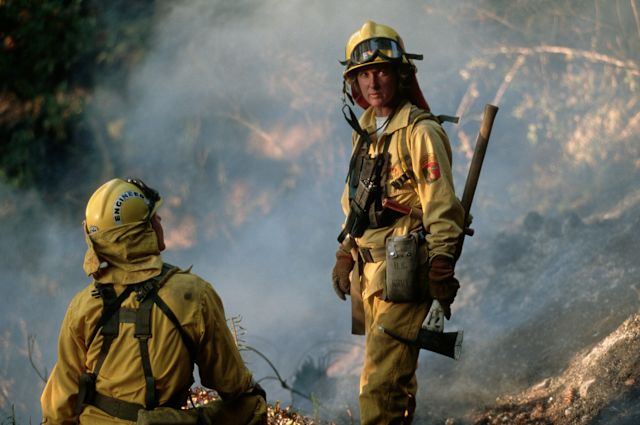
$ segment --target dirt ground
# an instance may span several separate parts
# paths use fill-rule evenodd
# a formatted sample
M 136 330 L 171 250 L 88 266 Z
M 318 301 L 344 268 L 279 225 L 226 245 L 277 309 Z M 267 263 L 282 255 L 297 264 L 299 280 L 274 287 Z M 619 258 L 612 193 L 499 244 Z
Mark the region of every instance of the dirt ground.
M 640 423 L 640 314 L 635 314 L 628 318 L 620 327 L 594 346 L 579 353 L 574 357 L 567 368 L 559 375 L 542 381 L 521 393 L 497 398 L 495 406 L 488 408 L 474 418 L 474 425 L 514 424 L 518 425 L 531 424 L 578 425 L 602 425 L 606 424 L 627 425 Z

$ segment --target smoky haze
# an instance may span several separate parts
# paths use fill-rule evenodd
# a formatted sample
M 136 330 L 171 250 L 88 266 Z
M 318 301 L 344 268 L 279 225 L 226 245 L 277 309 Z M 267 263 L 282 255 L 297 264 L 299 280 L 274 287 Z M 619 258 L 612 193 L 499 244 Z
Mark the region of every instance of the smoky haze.
M 349 303 L 339 302 L 331 288 L 330 275 L 338 230 L 343 219 L 339 203 L 349 157 L 351 131 L 340 113 L 344 42 L 367 18 L 397 28 L 409 52 L 425 54 L 417 65 L 420 84 L 435 114 L 461 115 L 459 126 L 445 125 L 453 146 L 456 189 L 460 197 L 484 103 L 497 103 L 500 108 L 472 211 L 476 235 L 468 241 L 457 271 L 462 287 L 449 328 L 465 328 L 465 358 L 456 363 L 422 353 L 419 371 L 418 423 L 442 423 L 445 417 L 460 417 L 493 401 L 500 392 L 520 389 L 563 367 L 569 354 L 598 339 L 585 323 L 597 322 L 600 336 L 638 307 L 631 285 L 640 285 L 632 254 L 639 244 L 628 233 L 638 216 L 640 197 L 638 186 L 638 57 L 619 57 L 625 51 L 596 41 L 614 26 L 601 10 L 602 29 L 572 33 L 565 28 L 583 28 L 591 10 L 563 15 L 531 6 L 504 7 L 502 16 L 490 16 L 490 2 L 336 1 L 311 2 L 201 1 L 158 3 L 150 49 L 119 90 L 98 83 L 88 112 L 106 121 L 108 139 L 95 165 L 102 170 L 103 181 L 93 181 L 92 188 L 116 176 L 140 176 L 166 198 L 161 211 L 168 247 L 163 259 L 194 272 L 212 283 L 222 297 L 228 317 L 241 316 L 242 340 L 268 357 L 289 384 L 305 381 L 297 372 L 309 360 L 330 373 L 302 392 L 318 392 L 320 418 L 346 422 L 346 409 L 357 412 L 357 384 L 364 340 L 350 335 Z M 80 225 L 86 199 L 69 199 L 78 208 L 75 220 L 58 222 L 37 193 L 2 188 L 2 283 L 0 294 L 5 301 L 0 328 L 0 409 L 15 405 L 19 421 L 39 418 L 39 395 L 43 386 L 27 358 L 28 335 L 36 335 L 31 357 L 39 371 L 54 367 L 59 326 L 72 295 L 90 282 L 81 270 L 85 246 Z M 276 373 L 257 356 L 246 351 L 245 360 L 266 389 L 270 399 L 291 403 L 291 394 L 271 378 Z M 542 30 L 538 36 L 509 22 L 527 13 Z M 640 30 L 624 10 L 620 32 L 638 41 Z M 588 56 L 588 51 L 601 49 L 610 56 Z M 564 2 L 570 12 L 583 2 Z M 553 325 L 537 326 L 550 316 Z M 295 400 L 305 410 L 314 407 Z M 526 345 L 534 336 L 540 344 Z

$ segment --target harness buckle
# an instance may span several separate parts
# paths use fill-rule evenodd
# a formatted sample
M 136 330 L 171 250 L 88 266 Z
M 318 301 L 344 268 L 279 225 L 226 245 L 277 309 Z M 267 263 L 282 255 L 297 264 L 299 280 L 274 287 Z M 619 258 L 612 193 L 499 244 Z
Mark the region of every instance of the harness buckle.
M 140 302 L 144 301 L 151 292 L 156 288 L 155 283 L 155 282 L 151 280 L 152 281 L 147 281 L 143 284 L 138 286 L 134 289 L 137 294 L 135 299 L 139 302 Z

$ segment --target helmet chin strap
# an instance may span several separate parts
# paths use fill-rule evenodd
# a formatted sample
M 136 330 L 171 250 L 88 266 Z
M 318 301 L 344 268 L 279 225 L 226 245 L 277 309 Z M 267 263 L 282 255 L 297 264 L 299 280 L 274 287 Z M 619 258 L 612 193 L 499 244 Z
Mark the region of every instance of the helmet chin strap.
M 355 104 L 354 100 L 351 94 L 347 89 L 347 86 L 346 79 L 343 79 L 342 96 L 342 101 L 343 105 L 347 105 L 346 99 L 347 100 L 348 99 L 351 104 Z
M 343 78 L 342 99 L 343 107 L 340 109 L 344 117 L 348 124 L 352 127 L 354 131 L 361 136 L 365 133 L 359 124 L 359 122 L 351 106 L 356 104 L 351 93 L 347 88 L 347 82 Z
M 342 100 L 343 106 L 341 110 L 346 121 L 359 136 L 364 137 L 369 137 L 369 134 L 360 126 L 359 121 L 356 116 L 351 106 L 356 104 L 351 93 L 347 90 L 346 85 L 347 85 L 345 80 L 343 80 Z M 386 120 L 385 125 L 392 118 L 398 108 L 396 104 L 393 111 Z M 361 106 L 366 109 L 363 105 L 359 105 Z M 346 102 L 348 98 L 349 102 Z M 351 105 L 348 105 L 350 101 Z

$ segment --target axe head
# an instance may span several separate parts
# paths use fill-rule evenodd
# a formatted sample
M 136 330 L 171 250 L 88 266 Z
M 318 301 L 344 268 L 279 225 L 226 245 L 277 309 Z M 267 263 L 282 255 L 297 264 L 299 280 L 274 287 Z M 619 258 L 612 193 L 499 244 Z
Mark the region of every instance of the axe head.
M 432 331 L 425 328 L 421 328 L 416 339 L 416 345 L 420 348 L 455 359 L 459 359 L 461 352 L 463 337 L 463 332 L 462 330 L 455 332 L 442 332 Z
M 393 338 L 403 343 L 407 344 L 455 359 L 456 361 L 460 357 L 463 339 L 463 331 L 451 332 L 441 332 L 429 330 L 423 327 L 419 330 L 416 340 L 411 340 L 404 338 L 390 330 L 380 326 L 380 330 Z

